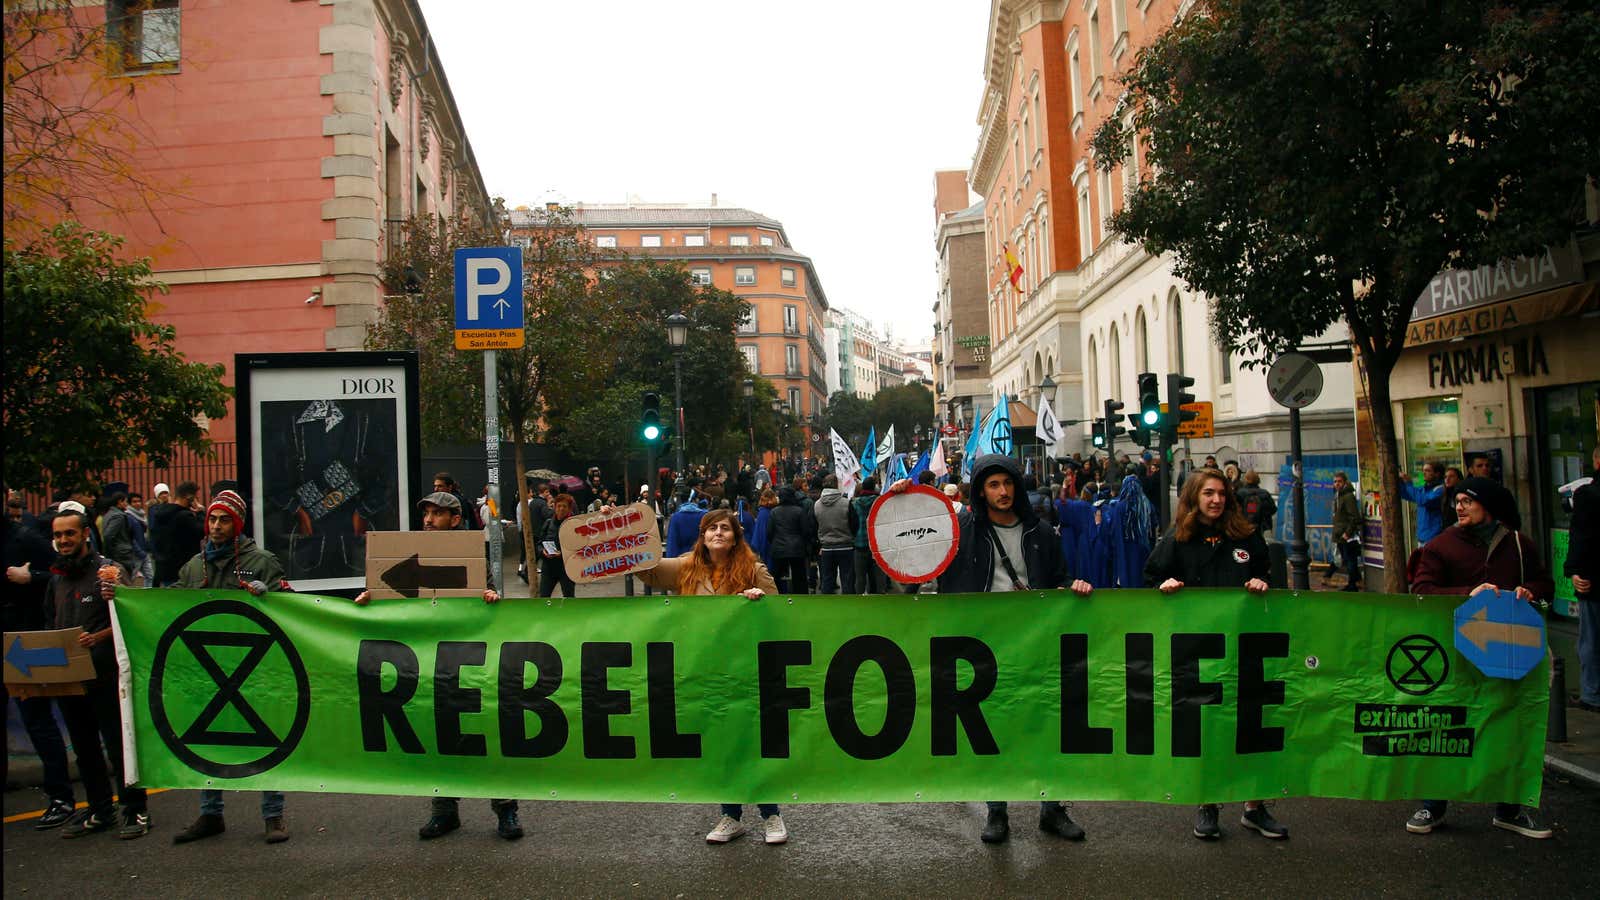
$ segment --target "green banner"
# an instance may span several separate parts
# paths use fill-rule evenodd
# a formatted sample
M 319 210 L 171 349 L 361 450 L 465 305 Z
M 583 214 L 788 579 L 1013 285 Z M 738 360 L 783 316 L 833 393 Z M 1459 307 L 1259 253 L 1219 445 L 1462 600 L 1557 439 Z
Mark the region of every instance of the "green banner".
M 1187 589 L 1169 597 L 1146 590 L 1103 590 L 1084 600 L 1065 592 L 909 596 L 687 597 L 394 601 L 358 607 L 340 598 L 231 591 L 119 590 L 114 610 L 139 780 L 145 786 L 588 800 L 711 802 L 872 802 L 1043 798 L 1190 803 L 1290 796 L 1380 799 L 1423 798 L 1537 802 L 1548 702 L 1547 661 L 1518 682 L 1485 677 L 1454 648 L 1452 612 L 1462 598 Z

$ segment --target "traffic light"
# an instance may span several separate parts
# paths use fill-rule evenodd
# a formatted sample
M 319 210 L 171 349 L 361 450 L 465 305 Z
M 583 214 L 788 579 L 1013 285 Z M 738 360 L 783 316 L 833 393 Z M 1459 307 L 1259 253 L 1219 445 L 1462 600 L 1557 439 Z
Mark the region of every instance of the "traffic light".
M 1159 426 L 1161 422 L 1161 415 L 1159 395 L 1159 379 L 1155 373 L 1145 372 L 1137 376 L 1139 399 L 1139 423 L 1147 428 Z
M 658 394 L 654 392 L 645 392 L 642 397 L 642 408 L 640 430 L 640 436 L 646 444 L 655 444 L 661 441 L 663 434 L 660 415 L 660 399 Z
M 1099 448 L 1104 448 L 1105 444 L 1105 422 L 1096 420 L 1092 425 L 1092 442 L 1094 447 Z
M 1124 408 L 1124 404 L 1119 401 L 1109 399 L 1104 401 L 1104 418 L 1105 449 L 1110 453 L 1114 453 L 1114 449 L 1116 438 L 1126 434 L 1126 430 L 1120 423 L 1119 411 Z
M 1130 413 L 1126 415 L 1130 424 L 1128 432 L 1134 442 L 1140 446 L 1151 448 L 1155 443 L 1159 433 L 1156 427 L 1144 425 L 1139 414 Z
M 1195 419 L 1198 414 L 1193 411 L 1183 410 L 1183 406 L 1194 402 L 1197 398 L 1186 390 L 1195 383 L 1195 379 L 1179 373 L 1171 373 L 1166 376 L 1167 384 L 1168 415 L 1162 424 L 1167 446 L 1172 447 L 1176 445 L 1179 427 L 1184 423 Z

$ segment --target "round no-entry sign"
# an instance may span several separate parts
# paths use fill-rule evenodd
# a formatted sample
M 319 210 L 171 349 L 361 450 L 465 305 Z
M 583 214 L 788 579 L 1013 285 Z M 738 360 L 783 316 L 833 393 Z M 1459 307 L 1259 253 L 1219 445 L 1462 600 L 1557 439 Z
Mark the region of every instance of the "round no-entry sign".
M 959 545 L 959 528 L 955 508 L 944 494 L 926 485 L 914 485 L 899 493 L 885 493 L 873 505 L 868 518 L 869 545 L 877 562 L 890 577 L 901 584 L 917 584 L 933 581 L 948 567 Z
M 1319 397 L 1323 386 L 1323 376 L 1319 364 L 1308 356 L 1298 353 L 1286 353 L 1278 358 L 1269 369 L 1266 380 L 1269 395 L 1280 404 L 1291 409 L 1299 409 L 1307 407 Z

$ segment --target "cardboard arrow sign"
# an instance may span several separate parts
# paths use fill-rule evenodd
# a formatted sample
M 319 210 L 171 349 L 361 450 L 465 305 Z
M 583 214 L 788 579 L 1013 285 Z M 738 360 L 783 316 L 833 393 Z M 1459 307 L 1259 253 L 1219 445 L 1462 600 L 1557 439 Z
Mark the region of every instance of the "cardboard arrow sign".
M 464 565 L 429 565 L 421 562 L 418 554 L 414 554 L 389 568 L 382 574 L 382 583 L 405 596 L 414 598 L 419 596 L 421 589 L 466 588 L 468 567 Z
M 374 600 L 473 596 L 487 588 L 483 532 L 455 530 L 450 531 L 395 532 L 372 532 L 367 535 L 366 584 Z

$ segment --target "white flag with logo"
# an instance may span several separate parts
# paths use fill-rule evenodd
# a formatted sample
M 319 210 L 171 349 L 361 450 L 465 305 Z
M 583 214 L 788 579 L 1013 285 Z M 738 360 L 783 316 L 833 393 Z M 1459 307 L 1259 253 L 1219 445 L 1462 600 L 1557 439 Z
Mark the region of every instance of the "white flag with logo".
M 856 485 L 856 476 L 860 469 L 860 463 L 847 443 L 834 429 L 830 429 L 830 437 L 836 477 L 839 484 L 839 489 L 848 496 L 852 496 Z
M 1041 398 L 1041 406 L 1038 416 L 1036 433 L 1040 442 L 1053 449 L 1065 434 L 1050 405 L 1048 399 Z
M 875 457 L 878 468 L 883 468 L 884 463 L 894 455 L 894 426 L 891 424 L 884 437 L 877 446 Z

